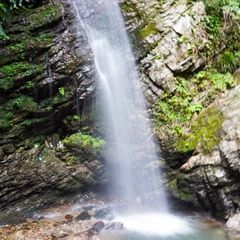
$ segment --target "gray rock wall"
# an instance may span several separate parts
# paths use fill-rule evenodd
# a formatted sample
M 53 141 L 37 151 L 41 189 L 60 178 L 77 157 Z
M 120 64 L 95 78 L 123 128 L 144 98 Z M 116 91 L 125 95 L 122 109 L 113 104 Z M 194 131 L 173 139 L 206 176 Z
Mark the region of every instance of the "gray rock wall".
M 45 206 L 51 203 L 55 203 L 65 195 L 75 192 L 79 193 L 84 189 L 100 185 L 106 182 L 102 160 L 100 152 L 96 153 L 95 149 L 83 149 L 80 139 L 83 133 L 90 139 L 94 139 L 90 135 L 94 132 L 88 114 L 94 94 L 94 71 L 92 55 L 83 30 L 76 35 L 74 17 L 67 1 L 45 1 L 34 9 L 18 11 L 4 26 L 9 39 L 1 42 L 0 55 L 0 113 L 0 208 L 2 209 L 1 222 L 5 221 L 7 215 L 16 214 L 17 209 L 21 211 L 30 211 L 40 206 Z M 68 138 L 72 133 L 82 131 L 76 138 L 79 143 L 77 150 L 67 146 L 61 141 Z

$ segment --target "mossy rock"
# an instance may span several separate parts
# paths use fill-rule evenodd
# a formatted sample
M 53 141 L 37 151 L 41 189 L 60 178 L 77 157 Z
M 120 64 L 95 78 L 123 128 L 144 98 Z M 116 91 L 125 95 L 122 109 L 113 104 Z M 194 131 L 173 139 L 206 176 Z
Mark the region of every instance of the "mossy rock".
M 12 126 L 22 120 L 29 113 L 35 112 L 39 107 L 39 105 L 35 102 L 33 98 L 25 95 L 21 95 L 17 97 L 8 101 L 3 105 L 0 108 L 0 112 L 2 113 L 0 117 L 0 129 L 6 129 Z M 23 127 L 24 125 L 26 126 L 30 126 L 30 125 L 40 121 L 41 121 L 42 123 L 43 119 L 27 119 L 21 124 L 17 125 Z
M 212 106 L 201 112 L 197 118 L 193 121 L 190 132 L 182 135 L 178 141 L 176 147 L 177 151 L 182 152 L 189 152 L 197 150 L 199 152 L 208 153 L 212 151 L 220 142 L 221 138 L 221 131 L 223 119 L 223 115 L 219 110 Z
M 58 22 L 62 17 L 62 8 L 60 3 L 55 3 L 53 4 L 45 4 L 37 8 L 24 8 L 20 10 L 15 15 L 12 11 L 11 20 L 12 20 L 10 24 L 5 26 L 6 32 L 9 37 L 12 33 L 34 32 L 39 29 L 43 29 L 53 24 Z M 24 21 L 21 20 L 24 19 Z
M 18 62 L 7 65 L 6 65 L 0 68 L 0 90 L 8 90 L 15 86 L 17 84 L 19 84 L 19 81 L 26 78 L 36 75 L 39 73 L 41 73 L 43 70 L 43 66 L 40 64 L 35 64 L 24 62 Z
M 22 41 L 17 41 L 14 43 L 8 46 L 7 49 L 10 54 L 18 54 L 22 53 L 26 54 L 26 52 L 36 50 L 36 51 L 41 50 L 47 48 L 51 46 L 53 42 L 53 33 L 48 33 L 42 32 L 37 35 L 38 36 L 33 37 L 27 34 L 22 37 L 21 40 Z
M 64 145 L 67 147 L 73 148 L 77 148 L 96 153 L 100 152 L 103 148 L 106 142 L 98 137 L 94 137 L 86 134 L 81 133 L 77 133 L 67 137 L 63 140 Z
M 155 35 L 159 32 L 158 31 L 156 27 L 156 24 L 153 22 L 148 23 L 146 26 L 145 26 L 139 30 L 139 35 L 141 39 L 144 39 L 151 35 Z
M 183 200 L 181 201 L 192 202 L 193 200 L 193 196 L 191 190 L 189 188 L 181 186 L 181 175 L 179 174 L 167 183 L 167 187 L 173 195 L 175 197 L 178 199 Z M 180 182 L 179 180 L 180 178 Z
M 61 5 L 59 4 L 48 4 L 50 5 L 45 5 L 40 7 L 36 9 L 34 13 L 30 12 L 33 13 L 27 18 L 27 22 L 28 24 L 26 28 L 26 30 L 32 30 L 37 28 L 44 27 L 44 26 L 57 21 L 58 20 L 62 17 L 62 12 Z

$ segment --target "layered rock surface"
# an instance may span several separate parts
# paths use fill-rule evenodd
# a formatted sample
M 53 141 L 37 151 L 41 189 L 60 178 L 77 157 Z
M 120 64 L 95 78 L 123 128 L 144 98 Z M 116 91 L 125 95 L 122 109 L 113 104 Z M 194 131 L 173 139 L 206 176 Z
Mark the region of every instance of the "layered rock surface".
M 221 114 L 222 118 L 220 128 L 215 132 L 216 136 L 215 137 L 219 139 L 217 144 L 214 147 L 211 152 L 205 153 L 200 150 L 196 150 L 194 156 L 190 157 L 180 168 L 180 171 L 169 184 L 174 194 L 181 199 L 194 202 L 213 214 L 216 217 L 228 217 L 239 209 L 239 196 L 240 192 L 239 177 L 239 152 L 240 148 L 239 141 L 239 127 L 240 113 L 239 109 L 240 99 L 240 88 L 239 86 L 226 93 L 214 102 L 209 108 L 213 108 Z M 201 140 L 196 145 L 201 146 Z
M 124 1 L 122 7 L 127 21 L 127 25 L 131 35 L 136 54 L 140 62 L 140 69 L 145 88 L 145 94 L 149 103 L 154 103 L 165 91 L 172 92 L 176 86 L 176 74 L 193 71 L 199 68 L 204 64 L 205 60 L 200 53 L 207 41 L 207 35 L 203 23 L 203 19 L 206 14 L 203 2 L 197 2 L 192 5 L 183 0 L 177 1 Z
M 12 22 L 6 22 L 5 27 L 9 40 L 1 42 L 0 79 L 0 109 L 1 113 L 0 120 L 0 208 L 8 207 L 12 204 L 23 201 L 19 206 L 28 211 L 35 207 L 57 201 L 56 199 L 64 194 L 79 191 L 84 188 L 105 183 L 103 165 L 100 154 L 91 144 L 94 139 L 89 134 L 76 136 L 74 140 L 78 146 L 73 146 L 72 141 L 67 141 L 69 135 L 84 128 L 86 133 L 91 129 L 88 115 L 88 111 L 95 87 L 92 55 L 83 30 L 77 37 L 74 22 L 74 16 L 67 1 L 44 1 L 33 8 L 20 11 L 10 18 Z M 88 146 L 82 147 L 84 140 L 89 142 Z M 4 222 L 4 216 L 1 216 L 0 220 Z M 64 137 L 66 141 L 62 143 Z
M 214 23 L 210 26 L 211 19 L 222 22 L 221 16 L 215 15 L 210 15 L 202 1 L 187 1 L 183 0 L 173 1 L 135 1 L 121 1 L 124 15 L 138 62 L 146 97 L 152 110 L 155 123 L 155 131 L 163 151 L 163 156 L 166 161 L 166 175 L 168 188 L 173 196 L 198 206 L 212 214 L 216 217 L 227 218 L 239 209 L 239 178 L 238 174 L 239 150 L 239 106 L 239 88 L 235 86 L 239 83 L 236 70 L 234 81 L 232 74 L 239 66 L 239 59 L 237 51 L 239 51 L 239 36 L 232 42 L 233 32 L 223 28 L 226 23 Z M 231 62 L 228 57 L 228 63 L 223 66 L 221 59 L 228 55 L 234 56 L 236 53 L 236 62 Z M 235 88 L 224 95 L 223 93 L 234 87 Z M 235 48 L 232 53 L 231 47 Z
M 42 1 L 33 9 L 16 14 L 5 27 L 10 40 L 1 42 L 0 77 L 0 185 L 0 207 L 3 209 L 23 200 L 26 201 L 18 205 L 27 209 L 51 202 L 56 202 L 56 198 L 65 194 L 105 183 L 106 177 L 101 156 L 101 147 L 103 143 L 99 138 L 91 136 L 96 134 L 92 127 L 88 109 L 91 103 L 95 87 L 94 80 L 93 57 L 83 31 L 76 33 L 72 11 L 67 1 Z M 138 63 L 141 77 L 147 99 L 151 107 L 160 101 L 160 108 L 165 110 L 160 115 L 160 127 L 156 126 L 156 133 L 162 147 L 166 165 L 167 184 L 172 195 L 177 198 L 199 206 L 217 216 L 225 218 L 239 209 L 239 126 L 239 86 L 224 95 L 223 93 L 236 85 L 230 73 L 227 75 L 214 72 L 199 71 L 211 62 L 207 55 L 214 55 L 214 62 L 218 57 L 217 52 L 225 51 L 227 39 L 222 45 L 215 48 L 208 48 L 212 44 L 212 38 L 207 31 L 206 20 L 207 13 L 202 1 L 170 0 L 159 1 L 155 0 L 120 0 L 121 5 Z M 194 136 L 188 136 L 192 129 Z M 159 111 L 155 115 L 159 118 Z M 237 67 L 238 61 L 233 67 Z M 168 114 L 167 118 L 161 119 Z

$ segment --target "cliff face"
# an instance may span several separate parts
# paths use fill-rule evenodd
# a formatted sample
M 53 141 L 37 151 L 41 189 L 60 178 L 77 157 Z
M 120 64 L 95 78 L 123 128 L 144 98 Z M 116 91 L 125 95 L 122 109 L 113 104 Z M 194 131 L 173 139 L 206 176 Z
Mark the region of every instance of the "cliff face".
M 214 11 L 201 1 L 173 0 L 145 0 L 141 1 L 129 0 L 120 1 L 138 64 L 141 78 L 154 122 L 155 132 L 161 146 L 166 164 L 164 170 L 168 190 L 174 197 L 201 207 L 216 216 L 225 218 L 239 209 L 239 131 L 238 122 L 240 114 L 238 109 L 239 97 L 239 71 L 234 71 L 240 66 L 239 23 L 228 16 Z M 74 22 L 74 16 L 67 1 L 40 1 L 35 8 L 17 12 L 5 26 L 9 39 L 1 42 L 0 55 L 0 130 L 0 208 L 5 210 L 11 206 L 13 214 L 18 207 L 28 210 L 62 199 L 63 195 L 105 184 L 107 179 L 100 151 L 104 146 L 104 141 L 96 135 L 98 131 L 92 122 L 94 111 L 91 107 L 95 92 L 95 74 L 93 66 L 93 57 L 88 45 L 84 31 L 80 31 L 77 37 Z M 1 221 L 7 211 L 2 211 Z
M 203 50 L 207 41 L 207 34 L 202 22 L 205 15 L 205 6 L 201 1 L 191 5 L 186 1 L 127 1 L 123 3 L 126 18 L 129 19 L 127 22 L 129 30 L 132 34 L 133 42 L 139 58 L 141 74 L 146 90 L 145 90 L 147 99 L 150 103 L 154 103 L 161 96 L 166 92 L 173 92 L 176 87 L 176 76 L 193 71 L 201 67 L 205 63 L 205 59 L 201 55 L 201 50 Z
M 0 181 L 1 185 L 0 196 L 0 208 L 2 209 L 17 202 L 22 202 L 20 206 L 29 210 L 33 207 L 57 201 L 57 197 L 63 197 L 64 193 L 70 193 L 90 186 L 99 185 L 105 182 L 103 166 L 99 152 L 104 143 L 101 139 L 91 136 L 92 127 L 89 120 L 90 102 L 94 95 L 94 72 L 91 53 L 83 31 L 76 37 L 74 22 L 74 17 L 67 2 L 51 1 L 46 1 L 33 9 L 19 11 L 8 19 L 12 20 L 6 23 L 5 27 L 9 40 L 1 42 L 0 77 L 0 170 Z M 2 215 L 0 221 L 5 221 Z
M 122 1 L 122 7 L 138 61 L 145 94 L 152 112 L 156 135 L 160 142 L 166 164 L 165 169 L 168 191 L 175 197 L 200 207 L 217 217 L 226 218 L 239 209 L 239 180 L 237 167 L 239 159 L 238 126 L 238 108 L 239 100 L 237 96 L 239 79 L 238 68 L 240 63 L 239 52 L 239 15 L 231 20 L 231 16 L 226 20 L 226 12 L 220 11 L 220 7 L 215 9 L 209 2 L 180 0 L 176 1 L 152 1 Z

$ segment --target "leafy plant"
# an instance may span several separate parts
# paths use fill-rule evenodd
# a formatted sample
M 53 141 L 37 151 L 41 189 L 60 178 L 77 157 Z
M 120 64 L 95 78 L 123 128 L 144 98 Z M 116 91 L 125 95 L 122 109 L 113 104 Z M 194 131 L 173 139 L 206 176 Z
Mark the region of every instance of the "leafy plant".
M 63 142 L 66 146 L 73 147 L 81 148 L 86 150 L 89 151 L 97 152 L 101 150 L 105 144 L 105 141 L 97 137 L 95 137 L 85 134 L 81 133 L 77 133 L 63 139 Z
M 58 89 L 61 96 L 65 96 L 65 88 L 63 87 L 61 87 Z
M 216 64 L 215 64 L 217 69 L 221 72 L 224 73 L 229 72 L 233 73 L 240 65 L 240 51 L 235 52 L 228 50 L 227 50 L 223 52 L 217 60 Z
M 32 2 L 34 2 L 34 0 L 0 0 L 0 40 L 6 40 L 9 38 L 5 32 L 2 25 L 3 25 L 4 20 L 5 21 L 9 14 L 10 13 L 14 10 L 16 10 L 22 8 L 22 7 L 31 5 Z
M 223 74 L 216 71 L 217 70 L 212 69 L 199 72 L 193 76 L 187 79 L 181 78 L 177 78 L 176 87 L 174 92 L 170 93 L 165 93 L 155 104 L 153 110 L 153 115 L 155 123 L 156 128 L 159 129 L 163 128 L 170 130 L 171 133 L 179 136 L 183 134 L 183 129 L 187 122 L 188 122 L 201 112 L 207 105 L 214 100 L 219 93 L 224 91 L 235 86 L 235 82 L 232 74 L 228 73 Z

